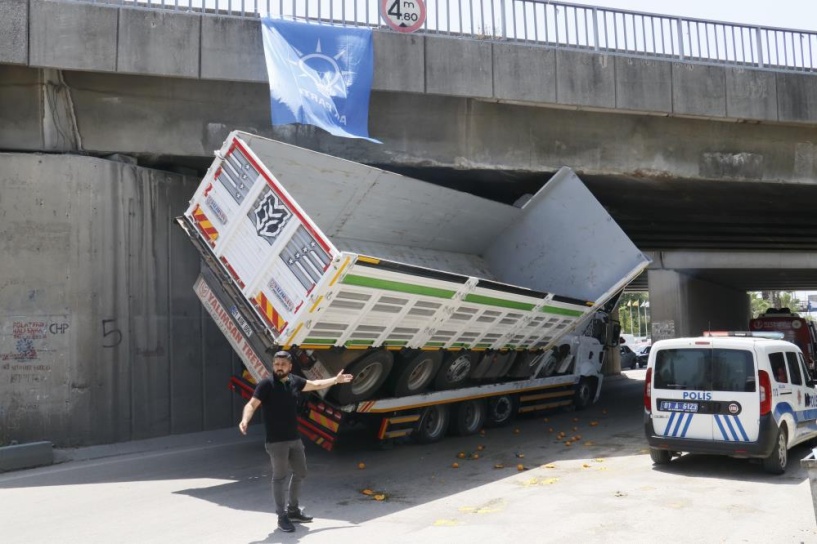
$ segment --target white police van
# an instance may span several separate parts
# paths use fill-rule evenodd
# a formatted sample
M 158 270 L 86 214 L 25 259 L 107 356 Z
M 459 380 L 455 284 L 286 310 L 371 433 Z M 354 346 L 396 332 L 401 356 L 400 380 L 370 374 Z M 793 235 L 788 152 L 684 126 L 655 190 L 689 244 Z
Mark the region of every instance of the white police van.
M 645 429 L 653 464 L 666 464 L 681 452 L 725 455 L 743 458 L 760 458 L 766 472 L 778 474 L 785 472 L 789 448 L 817 436 L 817 390 L 807 370 L 802 352 L 793 344 L 782 340 L 757 337 L 749 333 L 710 333 L 705 337 L 664 340 L 655 343 L 649 357 L 644 389 Z

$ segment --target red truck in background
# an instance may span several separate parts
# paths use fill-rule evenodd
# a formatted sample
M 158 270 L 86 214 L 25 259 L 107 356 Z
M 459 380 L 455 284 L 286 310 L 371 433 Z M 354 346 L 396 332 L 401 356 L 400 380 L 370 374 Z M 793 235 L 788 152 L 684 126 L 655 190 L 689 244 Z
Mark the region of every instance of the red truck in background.
M 783 333 L 784 339 L 797 345 L 803 353 L 808 367 L 814 377 L 815 371 L 815 363 L 817 359 L 817 330 L 813 322 L 801 317 L 789 309 L 790 308 L 770 308 L 765 313 L 750 321 L 750 330 L 755 331 L 775 331 Z

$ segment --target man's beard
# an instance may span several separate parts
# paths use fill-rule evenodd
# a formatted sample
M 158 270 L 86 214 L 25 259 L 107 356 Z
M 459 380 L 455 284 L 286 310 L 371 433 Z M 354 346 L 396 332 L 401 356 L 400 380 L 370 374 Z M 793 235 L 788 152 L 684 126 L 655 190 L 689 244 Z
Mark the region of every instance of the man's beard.
M 275 374 L 277 378 L 282 379 L 286 378 L 288 376 L 289 372 L 285 370 L 274 370 Z

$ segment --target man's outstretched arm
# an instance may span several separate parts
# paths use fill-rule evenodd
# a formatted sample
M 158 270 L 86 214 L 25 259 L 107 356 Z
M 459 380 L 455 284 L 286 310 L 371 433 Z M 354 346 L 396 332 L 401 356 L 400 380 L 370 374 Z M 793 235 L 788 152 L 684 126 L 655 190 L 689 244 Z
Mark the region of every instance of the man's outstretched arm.
M 248 425 L 256 409 L 261 405 L 261 401 L 258 398 L 254 397 L 248 401 L 243 410 L 242 419 L 239 425 L 239 429 L 242 434 L 246 435 Z

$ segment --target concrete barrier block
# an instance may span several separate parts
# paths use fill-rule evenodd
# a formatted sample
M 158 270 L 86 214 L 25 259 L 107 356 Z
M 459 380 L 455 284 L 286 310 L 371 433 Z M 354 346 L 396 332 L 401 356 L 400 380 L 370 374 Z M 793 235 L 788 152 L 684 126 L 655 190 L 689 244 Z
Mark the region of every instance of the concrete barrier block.
M 776 73 L 779 120 L 808 123 L 817 121 L 817 79 L 811 74 L 783 73 Z
M 413 92 L 421 93 L 425 91 L 425 37 L 415 34 L 401 34 L 393 32 L 373 32 L 374 64 L 375 68 L 372 89 L 384 91 Z
M 120 12 L 119 39 L 117 54 L 118 72 L 184 77 L 199 77 L 201 19 L 201 15 L 163 11 L 151 11 L 122 8 Z
M 679 63 L 672 63 L 673 111 L 678 114 L 720 118 L 726 117 L 726 110 L 725 67 Z
M 672 67 L 671 63 L 663 60 L 636 58 L 619 56 L 615 58 L 616 100 L 616 107 L 622 109 L 663 113 L 672 113 L 672 84 L 671 79 Z
M 11 64 L 26 64 L 28 60 L 28 0 L 6 0 L 0 3 L 0 63 Z
M 777 90 L 775 74 L 771 72 L 740 68 L 726 68 L 726 106 L 727 116 L 731 118 L 767 120 L 777 120 L 778 113 L 777 108 Z
M 221 17 L 203 17 L 201 23 L 201 79 L 266 82 L 268 81 L 261 31 L 261 25 L 259 20 L 238 19 Z
M 611 56 L 587 52 L 559 50 L 556 54 L 557 101 L 561 104 L 606 108 L 615 108 L 615 64 Z
M 495 43 L 493 49 L 494 96 L 499 99 L 529 102 L 555 103 L 557 98 L 556 89 L 556 54 L 554 49 L 513 44 Z
M 81 70 L 111 72 L 116 70 L 117 17 L 118 9 L 108 6 L 99 6 L 44 0 L 31 0 L 30 10 L 30 66 L 51 67 L 69 70 Z
M 47 441 L 36 442 L 0 447 L 0 472 L 30 468 L 53 464 L 54 456 L 52 443 Z
M 432 94 L 464 96 L 479 98 L 488 98 L 493 96 L 492 71 L 492 43 L 462 39 L 426 36 L 425 40 L 426 48 L 426 92 Z

